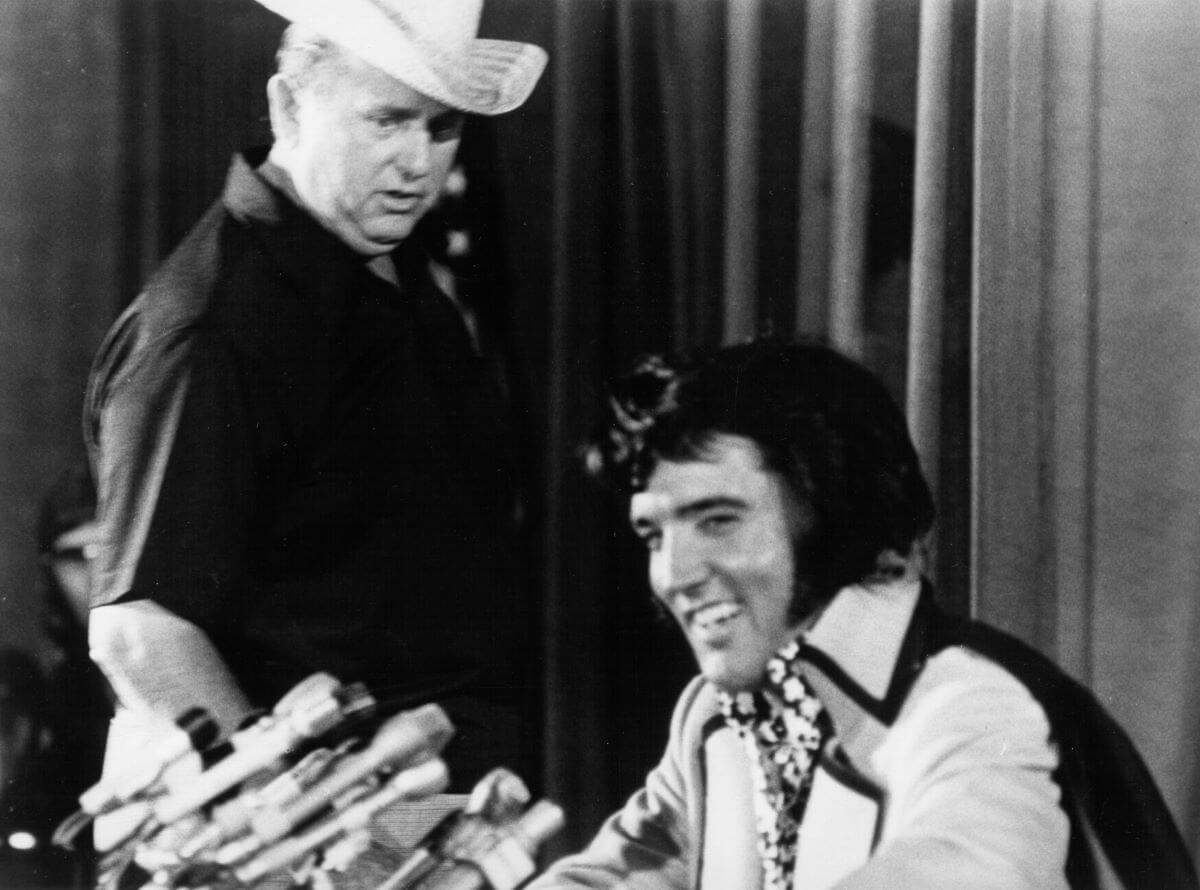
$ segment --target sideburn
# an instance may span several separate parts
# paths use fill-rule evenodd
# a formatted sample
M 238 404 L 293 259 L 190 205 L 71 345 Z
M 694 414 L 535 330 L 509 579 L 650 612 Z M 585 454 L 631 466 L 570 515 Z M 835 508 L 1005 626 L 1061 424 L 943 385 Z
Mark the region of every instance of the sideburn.
M 818 551 L 821 543 L 815 511 L 801 501 L 787 481 L 781 477 L 785 499 L 784 507 L 791 540 L 793 564 L 793 588 L 788 610 L 788 620 L 794 626 L 807 622 L 817 614 L 832 597 L 832 592 L 823 592 L 822 573 L 811 568 L 821 564 L 821 558 Z

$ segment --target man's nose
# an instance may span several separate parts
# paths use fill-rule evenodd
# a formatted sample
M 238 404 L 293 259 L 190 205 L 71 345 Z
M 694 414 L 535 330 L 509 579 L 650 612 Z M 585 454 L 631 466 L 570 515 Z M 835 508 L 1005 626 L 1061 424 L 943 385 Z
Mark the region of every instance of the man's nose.
M 420 179 L 430 173 L 432 149 L 432 138 L 427 128 L 414 126 L 405 136 L 396 153 L 395 163 L 406 179 Z
M 658 596 L 665 599 L 681 594 L 692 593 L 707 579 L 709 572 L 707 563 L 693 536 L 684 531 L 664 530 L 658 549 L 651 553 L 650 578 L 652 587 Z

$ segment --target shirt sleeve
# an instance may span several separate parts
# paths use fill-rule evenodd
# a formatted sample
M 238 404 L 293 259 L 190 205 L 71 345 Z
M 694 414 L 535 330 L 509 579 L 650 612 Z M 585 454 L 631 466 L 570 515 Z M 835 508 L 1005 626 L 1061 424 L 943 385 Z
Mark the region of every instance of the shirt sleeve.
M 1060 790 L 1053 776 L 1059 762 L 1045 713 L 1024 686 L 1000 667 L 963 649 L 949 649 L 930 660 L 883 747 L 877 752 L 877 768 L 889 777 L 887 810 L 881 844 L 867 864 L 837 885 L 840 890 L 868 890 L 894 887 L 933 888 L 1066 888 L 1065 864 L 1069 833 L 1069 820 L 1060 805 Z
M 691 726 L 692 709 L 700 687 L 696 680 L 683 694 L 673 716 L 669 743 L 661 761 L 649 774 L 643 788 L 633 795 L 622 809 L 608 819 L 588 847 L 580 853 L 560 860 L 530 886 L 530 890 L 565 890 L 569 888 L 622 888 L 626 890 L 684 890 L 691 887 L 693 830 L 688 810 L 688 775 L 697 754 L 688 751 L 686 726 Z
M 123 318 L 100 355 L 89 394 L 89 435 L 98 484 L 101 537 L 93 606 L 147 598 L 205 630 L 230 617 L 228 612 L 237 595 L 248 542 L 256 479 L 252 445 L 252 423 L 244 381 L 234 349 L 214 331 L 194 325 L 160 334 L 147 342 L 134 313 Z

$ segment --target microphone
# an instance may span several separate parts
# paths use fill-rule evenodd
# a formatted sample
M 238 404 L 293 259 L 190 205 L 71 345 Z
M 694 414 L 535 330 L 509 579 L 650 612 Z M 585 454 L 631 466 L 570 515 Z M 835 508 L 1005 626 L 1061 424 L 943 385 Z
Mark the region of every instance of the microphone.
M 303 681 L 278 703 L 273 712 L 231 738 L 233 752 L 182 786 L 159 799 L 153 807 L 154 822 L 165 826 L 193 812 L 230 788 L 276 763 L 279 759 L 295 750 L 305 740 L 320 736 L 346 719 L 372 707 L 375 701 L 359 683 L 344 688 L 329 674 L 316 674 Z
M 218 724 L 205 708 L 195 707 L 187 710 L 176 719 L 173 729 L 157 746 L 153 756 L 136 768 L 113 779 L 95 784 L 78 797 L 80 810 L 89 816 L 103 815 L 128 803 L 154 785 L 169 766 L 191 753 L 201 751 L 214 743 L 219 733 Z
M 432 760 L 452 737 L 454 730 L 444 711 L 434 703 L 394 715 L 379 728 L 366 749 L 344 760 L 327 776 L 284 807 L 268 807 L 255 814 L 251 821 L 251 831 L 257 845 L 250 849 L 243 848 L 236 851 L 241 859 L 257 849 L 280 840 L 294 828 L 335 801 L 338 796 L 382 769 L 416 758 L 419 762 Z M 222 851 L 217 857 L 225 864 L 233 864 L 240 859 L 230 859 L 235 851 Z
M 403 799 L 426 796 L 442 790 L 448 782 L 448 774 L 444 763 L 437 759 L 430 759 L 394 774 L 382 787 L 353 802 L 302 834 L 284 839 L 233 871 L 234 877 L 244 886 L 251 886 L 271 873 L 287 867 L 315 849 L 326 845 L 340 836 L 364 831 L 368 828 L 373 817 L 381 810 Z
M 236 798 L 215 808 L 208 823 L 199 831 L 180 846 L 178 853 L 182 860 L 192 860 L 205 849 L 214 848 L 237 837 L 249 829 L 254 813 L 267 806 L 282 806 L 292 801 L 321 777 L 345 751 L 318 748 L 307 755 L 285 772 L 276 777 L 263 787 L 245 791 Z
M 447 847 L 452 843 L 461 846 L 467 837 L 476 835 L 488 825 L 497 825 L 515 820 L 529 803 L 530 795 L 527 786 L 514 772 L 502 767 L 493 770 L 475 784 L 465 807 L 449 813 L 430 830 L 392 878 L 388 886 L 400 888 L 415 887 L 431 872 L 442 864 Z
M 455 813 L 435 829 L 441 836 L 424 845 L 395 873 L 376 890 L 488 890 L 514 890 L 536 873 L 535 855 L 542 844 L 565 825 L 564 813 L 556 804 L 543 800 L 535 803 L 523 814 L 508 822 L 493 825 L 480 815 Z
M 218 724 L 205 708 L 193 707 L 184 712 L 177 718 L 171 731 L 156 747 L 155 754 L 138 767 L 114 778 L 96 783 L 78 797 L 79 809 L 61 822 L 56 828 L 52 838 L 52 844 L 64 849 L 72 849 L 76 837 L 97 816 L 110 814 L 137 801 L 159 783 L 167 769 L 194 752 L 201 752 L 214 742 L 219 733 Z M 134 830 L 143 823 L 141 819 L 131 824 Z

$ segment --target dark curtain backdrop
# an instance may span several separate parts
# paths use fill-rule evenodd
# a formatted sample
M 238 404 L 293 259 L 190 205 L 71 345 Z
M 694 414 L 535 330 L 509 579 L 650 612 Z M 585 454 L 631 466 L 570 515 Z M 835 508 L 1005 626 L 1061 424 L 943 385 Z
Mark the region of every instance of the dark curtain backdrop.
M 123 271 L 123 171 L 128 163 L 119 122 L 125 108 L 118 54 L 124 38 L 117 23 L 118 0 L 66 0 L 49 4 L 33 0 L 0 2 L 0 263 L 0 646 L 15 645 L 37 650 L 41 637 L 41 571 L 37 559 L 37 523 L 42 500 L 66 467 L 83 458 L 79 411 L 87 372 L 94 350 L 111 319 Z M 52 647 L 44 642 L 37 656 L 53 658 Z
M 807 256 L 800 246 L 802 147 L 830 129 L 819 113 L 805 117 L 805 70 L 830 64 L 829 47 L 811 43 L 807 5 L 789 1 L 748 3 L 684 0 L 617 2 L 493 3 L 491 9 L 514 25 L 513 10 L 528 9 L 553 57 L 550 80 L 538 98 L 549 105 L 548 195 L 542 208 L 513 193 L 508 216 L 517 304 L 526 331 L 545 346 L 524 350 L 544 376 L 535 404 L 543 437 L 545 496 L 546 781 L 548 792 L 568 803 L 572 847 L 637 786 L 660 754 L 672 703 L 694 666 L 677 630 L 658 617 L 650 604 L 642 554 L 627 530 L 625 509 L 583 478 L 575 453 L 609 378 L 644 351 L 708 347 L 758 333 L 792 334 L 803 318 L 818 319 L 804 333 L 827 337 L 829 281 L 801 292 L 800 273 L 831 249 L 828 241 L 812 242 Z M 904 393 L 908 254 L 912 204 L 911 95 L 894 120 L 879 119 L 863 149 L 867 162 L 856 174 L 866 184 L 878 170 L 859 223 L 867 307 L 865 359 L 886 375 L 899 399 Z M 504 122 L 502 145 L 520 152 L 528 117 Z M 908 55 L 888 69 L 911 87 L 916 60 Z M 530 280 L 527 272 L 546 264 L 549 280 Z M 832 173 L 816 170 L 828 195 Z M 896 29 L 915 28 L 915 14 Z
M 604 380 L 640 353 L 719 342 L 722 318 L 723 9 L 716 3 L 677 5 L 671 3 L 559 3 L 547 23 L 544 4 L 528 4 L 541 15 L 554 66 L 541 98 L 550 104 L 550 141 L 541 174 L 552 185 L 543 206 L 514 205 L 508 230 L 530 236 L 525 249 L 513 249 L 514 274 L 525 331 L 545 341 L 537 410 L 544 458 L 546 785 L 551 794 L 569 804 L 572 845 L 582 839 L 641 779 L 660 753 L 671 703 L 690 672 L 689 657 L 677 633 L 651 609 L 638 547 L 625 529 L 624 505 L 596 490 L 582 476 L 574 451 L 596 411 Z M 536 293 L 520 270 L 544 265 L 550 277 Z M 679 51 L 690 44 L 704 49 L 692 55 Z M 510 137 L 506 144 L 520 150 L 520 140 Z M 516 118 L 503 126 L 524 127 Z

